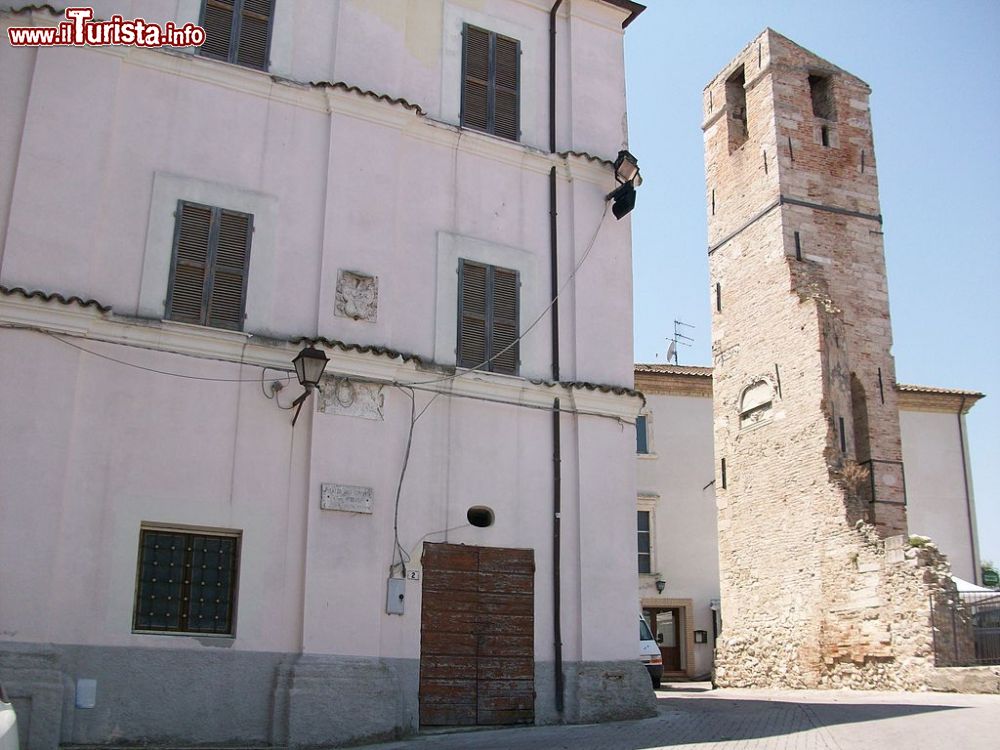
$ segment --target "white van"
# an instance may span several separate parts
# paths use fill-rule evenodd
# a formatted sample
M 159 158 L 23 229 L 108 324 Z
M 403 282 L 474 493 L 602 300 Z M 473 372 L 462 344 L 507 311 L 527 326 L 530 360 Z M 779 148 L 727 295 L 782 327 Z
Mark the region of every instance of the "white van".
M 640 657 L 650 675 L 654 689 L 660 689 L 663 670 L 662 656 L 658 645 L 647 623 L 640 613 L 639 617 Z

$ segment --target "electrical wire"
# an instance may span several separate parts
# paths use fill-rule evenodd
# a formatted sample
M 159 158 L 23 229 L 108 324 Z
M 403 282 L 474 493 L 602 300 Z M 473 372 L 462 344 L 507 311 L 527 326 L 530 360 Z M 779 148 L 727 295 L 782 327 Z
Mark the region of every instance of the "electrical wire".
M 283 410 L 290 410 L 294 408 L 294 404 L 283 406 L 277 398 L 277 393 L 283 387 L 277 379 L 272 384 L 272 392 L 269 394 L 264 386 L 265 377 L 267 370 L 273 369 L 280 373 L 282 371 L 275 368 L 264 366 L 261 371 L 260 383 L 263 394 L 266 398 L 275 400 L 276 405 Z
M 41 328 L 33 326 L 13 325 L 0 325 L 0 328 L 24 330 L 45 334 L 66 345 L 96 357 L 139 370 L 189 380 L 228 383 L 243 383 L 256 382 L 260 383 L 265 396 L 269 397 L 263 386 L 266 370 L 283 371 L 271 366 L 249 365 L 262 368 L 261 377 L 251 379 L 235 378 L 218 378 L 189 375 L 147 367 L 108 356 L 77 345 Z M 419 420 L 436 399 L 441 395 L 525 408 L 547 411 L 551 410 L 550 406 L 483 397 L 475 395 L 441 391 L 436 389 L 422 387 L 422 382 L 408 383 L 388 379 L 366 378 L 370 382 L 430 392 L 435 394 L 415 417 Z M 624 425 L 635 425 L 632 421 L 615 415 L 586 410 L 562 408 L 563 413 L 612 419 Z M 294 376 L 287 374 L 274 379 L 289 381 Z M 455 378 L 444 378 L 426 382 L 435 383 Z M 278 402 L 279 409 L 290 410 L 293 406 L 283 406 Z M 481 373 L 481 371 L 468 371 L 462 375 Z
M 398 389 L 411 400 L 410 420 L 405 451 L 396 490 L 393 527 L 394 537 L 393 557 L 389 569 L 390 578 L 398 566 L 401 570 L 404 579 L 406 575 L 406 564 L 410 559 L 409 555 L 400 543 L 398 525 L 399 509 L 402 486 L 408 464 L 412 443 L 413 433 L 416 422 L 416 415 L 415 396 L 412 391 L 408 392 L 402 388 Z M 398 556 L 399 562 L 395 562 Z
M 609 202 L 605 201 L 604 208 L 601 218 L 590 241 L 586 250 L 570 274 L 559 288 L 555 296 L 528 327 L 516 338 L 509 344 L 486 360 L 473 367 L 462 372 L 436 379 L 424 381 L 417 381 L 401 384 L 407 386 L 426 385 L 455 380 L 480 370 L 495 359 L 505 353 L 520 342 L 526 335 L 534 329 L 549 312 L 559 299 L 569 284 L 575 277 L 589 256 L 594 246 L 607 214 Z
M 190 380 L 215 382 L 238 383 L 246 383 L 257 382 L 257 378 L 248 379 L 242 378 L 225 378 L 198 376 L 190 375 L 162 370 L 132 363 L 99 353 L 69 341 L 54 333 L 38 327 L 14 325 L 3 325 L 4 328 L 33 331 L 46 335 L 68 346 L 98 358 L 113 362 L 121 365 L 153 373 Z M 288 374 L 283 377 L 275 378 L 281 380 L 291 380 L 292 375 Z M 273 369 L 281 373 L 279 368 L 265 367 L 263 369 Z M 259 367 L 261 365 L 249 365 Z

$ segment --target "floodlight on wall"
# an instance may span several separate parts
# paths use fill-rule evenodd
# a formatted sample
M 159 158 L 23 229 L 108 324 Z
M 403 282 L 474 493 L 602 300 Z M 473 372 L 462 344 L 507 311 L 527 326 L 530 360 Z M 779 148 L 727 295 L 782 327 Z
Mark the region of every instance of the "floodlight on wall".
M 329 360 L 325 353 L 315 348 L 310 345 L 299 352 L 292 362 L 298 379 L 305 390 L 291 405 L 297 407 L 292 422 L 294 427 L 303 403 L 318 384 L 325 368 Z
M 665 589 L 666 583 L 664 579 L 658 579 L 655 583 L 656 590 L 661 595 Z
M 635 188 L 641 185 L 642 179 L 636 157 L 626 150 L 621 150 L 614 163 L 615 177 L 619 184 L 617 188 L 606 196 L 606 200 L 612 201 L 612 213 L 619 220 L 632 211 L 635 205 L 636 194 Z

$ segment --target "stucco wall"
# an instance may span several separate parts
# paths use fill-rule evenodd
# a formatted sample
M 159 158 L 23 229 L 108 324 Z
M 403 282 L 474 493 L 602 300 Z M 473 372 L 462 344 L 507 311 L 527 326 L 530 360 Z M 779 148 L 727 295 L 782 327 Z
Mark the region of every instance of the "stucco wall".
M 185 53 L 127 48 L 22 50 L 1 46 L 5 122 L 21 139 L 4 141 L 0 172 L 0 285 L 96 298 L 113 312 L 9 293 L 0 297 L 5 329 L 0 338 L 5 358 L 25 365 L 0 373 L 5 399 L 0 432 L 2 519 L 0 526 L 0 640 L 28 651 L 55 683 L 98 678 L 99 718 L 58 699 L 63 742 L 108 742 L 115 723 L 106 703 L 132 694 L 115 664 L 175 664 L 171 686 L 202 653 L 229 655 L 226 669 L 269 672 L 275 682 L 246 692 L 255 707 L 272 694 L 328 696 L 305 657 L 330 660 L 331 673 L 387 675 L 392 733 L 414 728 L 421 600 L 419 579 L 406 582 L 405 615 L 384 614 L 394 546 L 395 497 L 411 422 L 411 391 L 419 411 L 399 504 L 399 542 L 418 573 L 422 541 L 535 549 L 535 658 L 541 666 L 552 662 L 552 397 L 562 398 L 563 654 L 571 681 L 565 719 L 573 721 L 651 709 L 636 657 L 631 541 L 635 492 L 632 436 L 622 427 L 639 409 L 639 398 L 620 392 L 632 383 L 630 222 L 612 220 L 603 199 L 614 183 L 608 162 L 625 143 L 621 10 L 600 2 L 569 3 L 560 16 L 560 150 L 591 151 L 596 158 L 547 154 L 547 6 L 529 1 L 276 4 L 271 75 Z M 241 533 L 235 635 L 214 638 L 132 632 L 139 533 L 143 522 Z M 254 214 L 244 332 L 223 332 L 163 320 L 177 200 L 199 201 Z M 520 272 L 520 377 L 475 373 L 454 380 L 457 258 L 508 263 Z M 516 143 L 456 127 L 461 23 L 517 33 L 522 45 L 522 142 Z M 293 429 L 287 405 L 300 391 L 297 384 L 268 399 L 272 380 L 285 378 L 302 336 L 412 352 L 421 362 L 326 344 L 330 374 L 381 389 L 381 415 L 370 419 L 318 410 L 310 398 Z M 548 190 L 552 167 L 557 178 L 562 379 L 620 387 L 617 392 L 531 382 L 551 378 L 551 333 L 545 311 L 550 301 Z M 378 314 L 374 322 L 335 316 L 336 282 L 341 269 L 378 277 Z M 372 488 L 371 515 L 320 509 L 321 485 L 329 483 Z M 123 714 L 116 737 L 166 737 L 149 704 Z M 139 4 L 148 21 L 196 20 L 199 2 Z M 538 720 L 555 722 L 550 665 L 540 670 Z M 246 740 L 281 741 L 277 719 L 255 716 Z M 497 521 L 487 529 L 469 527 L 465 512 L 472 504 L 492 507 Z M 578 63 L 594 85 L 587 96 L 569 97 L 570 67 Z M 311 81 L 342 81 L 420 105 L 415 107 Z M 44 10 L 3 16 L 4 24 L 55 23 Z M 139 15 L 137 4 L 99 2 L 95 15 Z M 287 708 L 289 726 L 312 715 L 303 704 Z M 222 722 L 203 735 L 222 742 L 231 723 Z
M 650 455 L 637 457 L 637 490 L 643 501 L 655 498 L 652 514 L 654 526 L 652 575 L 640 575 L 640 598 L 645 606 L 656 606 L 657 600 L 678 599 L 690 599 L 694 621 L 691 630 L 705 630 L 708 634 L 708 643 L 693 644 L 695 675 L 704 675 L 711 671 L 714 646 L 712 601 L 719 598 L 718 553 L 714 486 L 709 486 L 713 479 L 712 406 L 710 397 L 660 395 L 646 391 L 646 411 L 649 416 Z M 666 582 L 662 595 L 656 591 L 655 583 L 658 578 Z
M 928 536 L 948 557 L 953 574 L 967 581 L 976 582 L 979 564 L 974 545 L 974 507 L 970 521 L 970 506 L 966 496 L 966 463 L 963 459 L 963 447 L 958 413 L 901 410 L 900 417 L 907 491 L 909 525 L 911 533 Z

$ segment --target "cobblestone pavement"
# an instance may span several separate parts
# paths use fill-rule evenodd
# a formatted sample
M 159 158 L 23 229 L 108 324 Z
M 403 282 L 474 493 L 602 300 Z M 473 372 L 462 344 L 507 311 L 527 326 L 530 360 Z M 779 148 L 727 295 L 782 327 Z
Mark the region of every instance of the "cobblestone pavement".
M 873 748 L 895 750 L 995 750 L 1000 747 L 1000 696 L 842 691 L 711 690 L 707 684 L 689 683 L 658 691 L 658 716 L 649 719 L 593 725 L 527 727 L 442 734 L 425 734 L 409 740 L 369 746 L 369 750 L 652 750 L 663 748 L 679 750 L 857 750 Z

